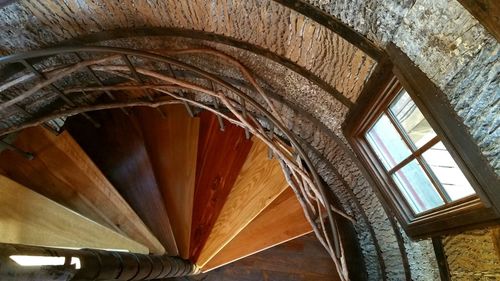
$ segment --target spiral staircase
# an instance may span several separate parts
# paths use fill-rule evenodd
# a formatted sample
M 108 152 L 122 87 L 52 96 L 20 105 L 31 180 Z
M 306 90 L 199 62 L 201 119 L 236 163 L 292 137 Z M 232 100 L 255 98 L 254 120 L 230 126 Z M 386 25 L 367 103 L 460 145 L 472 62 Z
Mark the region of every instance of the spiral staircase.
M 148 254 L 166 254 L 191 260 L 203 273 L 311 232 L 311 226 L 304 216 L 303 209 L 284 177 L 279 164 L 262 141 L 249 137 L 245 130 L 224 120 L 207 111 L 202 111 L 192 117 L 182 104 L 155 108 L 138 107 L 124 111 L 117 109 L 95 112 L 89 115 L 101 125 L 98 129 L 80 115 L 68 118 L 63 131 L 57 135 L 42 126 L 29 128 L 7 138 L 0 156 L 1 196 L 0 213 L 13 215 L 12 220 L 1 220 L 0 242 L 55 247 L 112 249 Z
M 328 254 L 340 280 L 348 280 L 346 241 L 350 235 L 342 225 L 355 222 L 352 217 L 337 208 L 331 191 L 325 187 L 308 155 L 289 127 L 286 115 L 276 108 L 275 98 L 258 77 L 232 56 L 210 48 L 166 49 L 150 51 L 98 46 L 67 46 L 0 57 L 0 64 L 5 66 L 0 90 L 7 99 L 0 103 L 4 125 L 0 131 L 0 254 L 0 263 L 9 265 L 11 269 L 0 268 L 0 277 L 26 270 L 13 264 L 6 253 L 32 252 L 65 257 L 64 266 L 71 266 L 73 257 L 83 258 L 82 269 L 70 268 L 78 280 L 151 280 L 152 276 L 169 277 L 209 271 L 308 233 L 312 232 Z M 240 73 L 242 79 L 228 79 L 192 64 L 185 58 L 185 54 L 213 57 L 225 67 Z M 30 245 L 36 248 L 20 248 L 14 245 Z M 39 274 L 35 271 L 22 275 Z

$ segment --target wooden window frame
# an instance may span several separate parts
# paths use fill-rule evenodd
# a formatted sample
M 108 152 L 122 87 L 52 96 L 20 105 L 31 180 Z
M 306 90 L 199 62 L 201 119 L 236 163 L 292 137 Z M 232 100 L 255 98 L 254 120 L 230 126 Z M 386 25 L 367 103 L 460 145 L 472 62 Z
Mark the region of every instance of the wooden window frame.
M 494 189 L 500 185 L 498 178 L 479 151 L 477 146 L 463 126 L 461 121 L 449 104 L 444 94 L 394 45 L 390 44 L 387 49 L 388 59 L 381 61 L 367 84 L 356 106 L 347 117 L 343 127 L 346 137 L 366 170 L 365 173 L 370 183 L 376 187 L 384 205 L 395 215 L 409 236 L 413 238 L 421 238 L 460 231 L 471 228 L 500 222 L 500 192 Z M 467 197 L 416 215 L 390 177 L 383 165 L 366 140 L 365 135 L 398 94 L 402 88 L 408 93 L 454 159 L 474 189 L 477 195 Z

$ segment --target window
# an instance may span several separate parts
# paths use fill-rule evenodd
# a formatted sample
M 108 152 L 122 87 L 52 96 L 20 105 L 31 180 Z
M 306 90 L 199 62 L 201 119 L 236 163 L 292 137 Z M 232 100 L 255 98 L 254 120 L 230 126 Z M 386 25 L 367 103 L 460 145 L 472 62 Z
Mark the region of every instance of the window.
M 454 115 L 454 111 L 437 97 L 444 96 L 429 80 L 414 78 L 424 74 L 418 73 L 410 77 L 397 73 L 399 79 L 391 75 L 379 75 L 377 83 L 368 83 L 373 89 L 364 93 L 365 98 L 347 118 L 343 129 L 349 141 L 367 172 L 367 178 L 379 191 L 383 203 L 396 217 L 410 237 L 419 238 L 462 230 L 488 224 L 498 223 L 500 217 L 497 211 L 500 205 L 498 195 L 498 178 L 488 173 L 477 149 L 477 145 L 469 140 Z
M 381 114 L 365 135 L 366 140 L 378 159 L 384 167 L 394 186 L 406 201 L 415 216 L 437 208 L 450 206 L 461 199 L 475 195 L 475 191 L 435 132 L 406 91 L 402 88 L 395 98 Z

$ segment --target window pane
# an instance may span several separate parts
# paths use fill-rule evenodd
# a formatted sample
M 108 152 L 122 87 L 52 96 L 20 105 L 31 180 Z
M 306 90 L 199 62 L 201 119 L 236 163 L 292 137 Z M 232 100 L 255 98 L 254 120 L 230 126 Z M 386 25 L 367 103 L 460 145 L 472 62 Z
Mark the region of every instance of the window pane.
M 398 187 L 403 195 L 407 200 L 412 209 L 417 213 L 418 213 L 443 205 L 444 203 L 440 196 L 427 176 L 419 164 L 417 160 L 414 160 L 400 169 L 393 174 L 393 178 Z
M 400 94 L 390 106 L 390 110 L 394 115 L 408 135 L 413 142 L 417 148 L 419 148 L 437 135 L 436 134 L 421 112 L 406 91 L 402 90 Z
M 367 139 L 373 149 L 383 164 L 388 170 L 396 165 L 410 155 L 410 151 L 406 144 L 404 143 L 399 134 L 386 115 L 384 113 L 371 129 L 367 132 Z
M 442 142 L 439 142 L 422 155 L 440 182 L 451 199 L 456 200 L 475 194 L 474 190 L 454 160 L 445 147 Z

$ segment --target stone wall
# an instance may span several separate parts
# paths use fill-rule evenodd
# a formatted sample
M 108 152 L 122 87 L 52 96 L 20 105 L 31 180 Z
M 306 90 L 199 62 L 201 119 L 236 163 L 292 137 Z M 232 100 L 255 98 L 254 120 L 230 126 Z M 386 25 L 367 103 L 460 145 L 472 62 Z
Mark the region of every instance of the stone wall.
M 498 175 L 500 175 L 500 119 L 497 114 L 500 110 L 500 45 L 495 38 L 456 1 L 437 0 L 418 0 L 405 17 L 401 26 L 397 31 L 393 40 L 437 86 L 443 90 L 457 113 L 463 120 L 480 149 Z
M 475 141 L 495 172 L 500 176 L 500 43 L 482 27 L 480 23 L 455 0 L 381 1 L 352 1 L 307 0 L 311 3 L 339 19 L 373 40 L 376 44 L 383 45 L 391 40 L 408 55 L 415 63 L 445 94 Z M 483 280 L 498 279 L 499 266 L 496 255 L 491 254 L 494 248 L 491 242 L 491 230 L 478 230 L 446 238 L 446 252 L 449 256 L 450 269 L 454 280 Z M 416 249 L 407 247 L 411 249 L 408 256 L 412 265 L 420 265 L 418 257 L 412 257 Z M 419 275 L 421 270 L 412 268 L 412 273 Z M 429 244 L 429 241 L 423 241 L 414 245 L 418 245 Z M 478 265 L 484 261 L 487 268 Z M 376 8 L 372 8 L 376 3 L 381 4 Z M 430 251 L 428 245 L 425 251 Z
M 500 174 L 500 45 L 493 36 L 486 31 L 457 1 L 436 0 L 418 0 L 405 17 L 401 26 L 396 32 L 393 40 L 428 76 L 437 85 L 441 88 L 476 142 L 497 175 Z M 494 241 L 494 230 L 476 230 L 444 238 L 445 251 L 453 280 L 499 280 L 500 265 Z
M 498 114 L 500 107 L 500 44 L 472 15 L 455 0 L 363 1 L 307 0 L 312 4 L 345 23 L 382 46 L 389 42 L 393 42 L 414 61 L 417 66 L 438 86 L 442 89 L 478 144 L 481 151 L 497 174 L 500 175 L 500 121 Z
M 370 39 L 375 43 L 382 46 L 391 41 L 394 33 L 413 4 L 415 0 L 386 1 L 384 0 L 356 0 L 348 1 L 326 0 L 305 0 L 309 3 L 319 8 L 328 14 L 338 19 L 366 37 Z
M 126 28 L 133 30 L 140 28 L 178 28 L 207 32 L 235 39 L 264 49 L 300 67 L 324 81 L 351 101 L 356 101 L 361 89 L 376 63 L 355 47 L 317 23 L 272 1 L 201 0 L 193 1 L 143 1 L 140 5 L 135 1 L 55 1 L 31 1 L 25 0 L 0 9 L 0 53 L 10 53 L 53 45 L 89 34 Z M 499 68 L 499 44 L 455 0 L 409 0 L 397 1 L 369 0 L 340 1 L 334 0 L 307 0 L 312 4 L 344 22 L 382 47 L 391 40 L 406 53 L 445 93 L 496 172 L 500 175 L 500 167 Z M 362 169 L 341 135 L 339 127 L 348 109 L 317 85 L 278 63 L 232 46 L 194 40 L 183 42 L 184 46 L 200 44 L 220 49 L 236 56 L 257 73 L 282 99 L 281 111 L 290 126 L 310 148 L 309 152 L 321 175 L 338 196 L 344 208 L 356 217 L 359 223 L 355 226 L 365 259 L 370 280 L 405 280 L 403 257 L 407 257 L 412 280 L 437 280 L 438 274 L 430 240 L 412 241 L 398 227 L 391 224 L 391 217 L 382 206 L 375 192 L 365 179 Z M 490 262 L 491 267 L 466 267 L 469 255 L 462 250 L 467 249 L 488 260 L 495 260 L 491 251 L 493 244 L 488 242 L 492 230 L 479 230 L 445 238 L 445 246 L 453 276 L 462 280 L 476 276 L 487 277 L 491 273 L 497 274 L 498 262 Z M 154 42 L 139 39 L 119 42 L 124 46 L 154 47 Z M 203 63 L 197 61 L 201 66 L 217 68 L 217 62 Z M 397 236 L 403 239 L 403 248 L 397 244 Z M 224 75 L 240 78 L 229 71 Z
M 449 267 L 451 276 L 453 280 L 464 281 L 487 280 L 500 280 L 500 228 L 497 227 L 471 231 L 461 234 L 449 236 L 443 239 L 443 244 Z
M 270 0 L 235 1 L 231 0 L 210 0 L 122 1 L 61 1 L 51 0 L 47 1 L 25 0 L 12 4 L 0 9 L 0 52 L 9 53 L 55 45 L 66 40 L 93 33 L 123 29 L 154 28 L 158 29 L 179 28 L 187 30 L 196 30 L 228 37 L 268 50 L 301 67 L 333 87 L 351 101 L 356 100 L 366 79 L 376 63 L 360 50 L 333 32 L 300 14 Z

